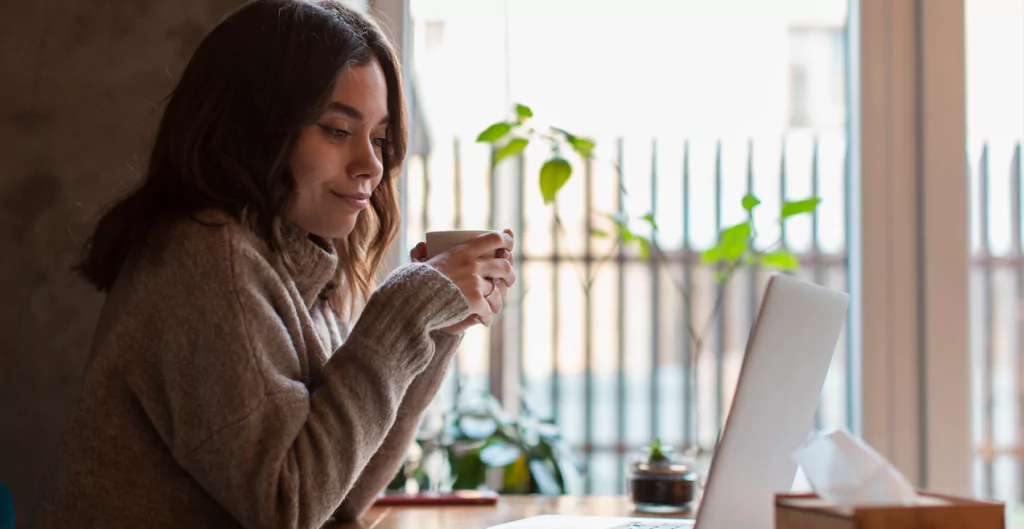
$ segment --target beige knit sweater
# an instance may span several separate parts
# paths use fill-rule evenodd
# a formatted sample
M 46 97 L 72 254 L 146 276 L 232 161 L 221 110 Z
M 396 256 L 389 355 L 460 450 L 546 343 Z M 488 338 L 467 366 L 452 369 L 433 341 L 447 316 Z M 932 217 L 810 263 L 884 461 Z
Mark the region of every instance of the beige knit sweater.
M 364 511 L 394 475 L 426 407 L 438 388 L 460 339 L 433 331 L 468 317 L 468 301 L 448 278 L 427 264 L 413 264 L 395 271 L 373 294 L 343 344 L 338 323 L 318 296 L 337 268 L 336 253 L 295 230 L 289 231 L 287 252 L 294 262 L 290 269 L 261 240 L 226 215 L 209 212 L 166 228 L 128 260 L 106 301 L 70 425 L 32 516 L 41 528 L 317 528 L 333 515 L 352 519 Z

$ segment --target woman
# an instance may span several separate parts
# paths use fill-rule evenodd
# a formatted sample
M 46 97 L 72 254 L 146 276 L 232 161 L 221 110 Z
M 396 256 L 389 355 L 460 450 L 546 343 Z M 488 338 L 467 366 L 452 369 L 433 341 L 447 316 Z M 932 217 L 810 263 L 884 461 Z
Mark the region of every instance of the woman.
M 425 262 L 417 262 L 396 271 L 374 291 L 371 284 L 400 225 L 395 179 L 404 155 L 406 131 L 399 67 L 395 52 L 377 26 L 334 1 L 261 0 L 247 4 L 224 20 L 199 46 L 168 103 L 157 134 L 143 186 L 115 205 L 99 222 L 79 269 L 91 283 L 108 293 L 72 421 L 35 513 L 39 527 L 319 528 L 331 516 L 358 518 L 395 474 L 422 414 L 439 386 L 464 330 L 475 324 L 488 324 L 515 278 L 511 265 L 512 233 L 485 235 Z M 349 333 L 338 321 L 350 319 L 359 306 L 363 310 Z M 426 261 L 422 243 L 412 251 L 415 261 Z

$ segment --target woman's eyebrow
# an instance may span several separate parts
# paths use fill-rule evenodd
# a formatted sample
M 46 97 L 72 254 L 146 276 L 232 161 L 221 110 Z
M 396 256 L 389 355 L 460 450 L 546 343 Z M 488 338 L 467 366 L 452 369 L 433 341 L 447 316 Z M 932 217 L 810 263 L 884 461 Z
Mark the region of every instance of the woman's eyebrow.
M 332 101 L 328 106 L 328 110 L 339 112 L 357 120 L 364 121 L 364 115 L 357 109 L 349 105 L 335 101 Z M 385 115 L 378 124 L 385 124 L 389 121 L 389 116 Z

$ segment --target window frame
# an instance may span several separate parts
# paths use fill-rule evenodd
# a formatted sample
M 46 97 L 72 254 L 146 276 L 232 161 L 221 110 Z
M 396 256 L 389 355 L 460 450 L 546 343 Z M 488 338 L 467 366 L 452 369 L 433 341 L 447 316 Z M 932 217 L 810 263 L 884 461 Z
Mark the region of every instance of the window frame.
M 969 304 L 968 293 L 968 186 L 966 171 L 964 0 L 929 2 L 921 0 L 852 0 L 849 30 L 851 183 L 851 256 L 851 290 L 860 292 L 852 307 L 861 365 L 854 382 L 859 389 L 855 423 L 860 434 L 920 488 L 969 496 L 972 490 L 971 460 Z
M 973 489 L 971 463 L 969 300 L 968 282 L 969 232 L 965 105 L 965 16 L 963 0 L 850 0 L 847 52 L 850 223 L 848 238 L 850 267 L 852 353 L 854 429 L 919 487 L 941 492 L 970 495 Z M 370 10 L 380 19 L 399 50 L 406 79 L 411 79 L 412 57 L 408 0 L 370 0 Z M 386 262 L 389 270 L 408 260 L 404 227 Z M 406 211 L 406 195 L 402 192 L 402 210 Z

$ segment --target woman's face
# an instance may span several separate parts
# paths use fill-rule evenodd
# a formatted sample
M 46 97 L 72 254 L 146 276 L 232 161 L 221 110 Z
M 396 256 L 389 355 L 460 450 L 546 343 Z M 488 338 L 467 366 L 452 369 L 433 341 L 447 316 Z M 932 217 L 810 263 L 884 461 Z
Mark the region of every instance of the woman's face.
M 326 238 L 344 238 L 352 231 L 360 213 L 370 205 L 370 197 L 383 177 L 383 153 L 386 143 L 388 116 L 386 79 L 377 60 L 347 68 L 339 75 L 329 106 L 314 124 L 303 129 L 290 157 L 289 164 L 296 186 L 285 212 L 285 218 L 309 233 Z

